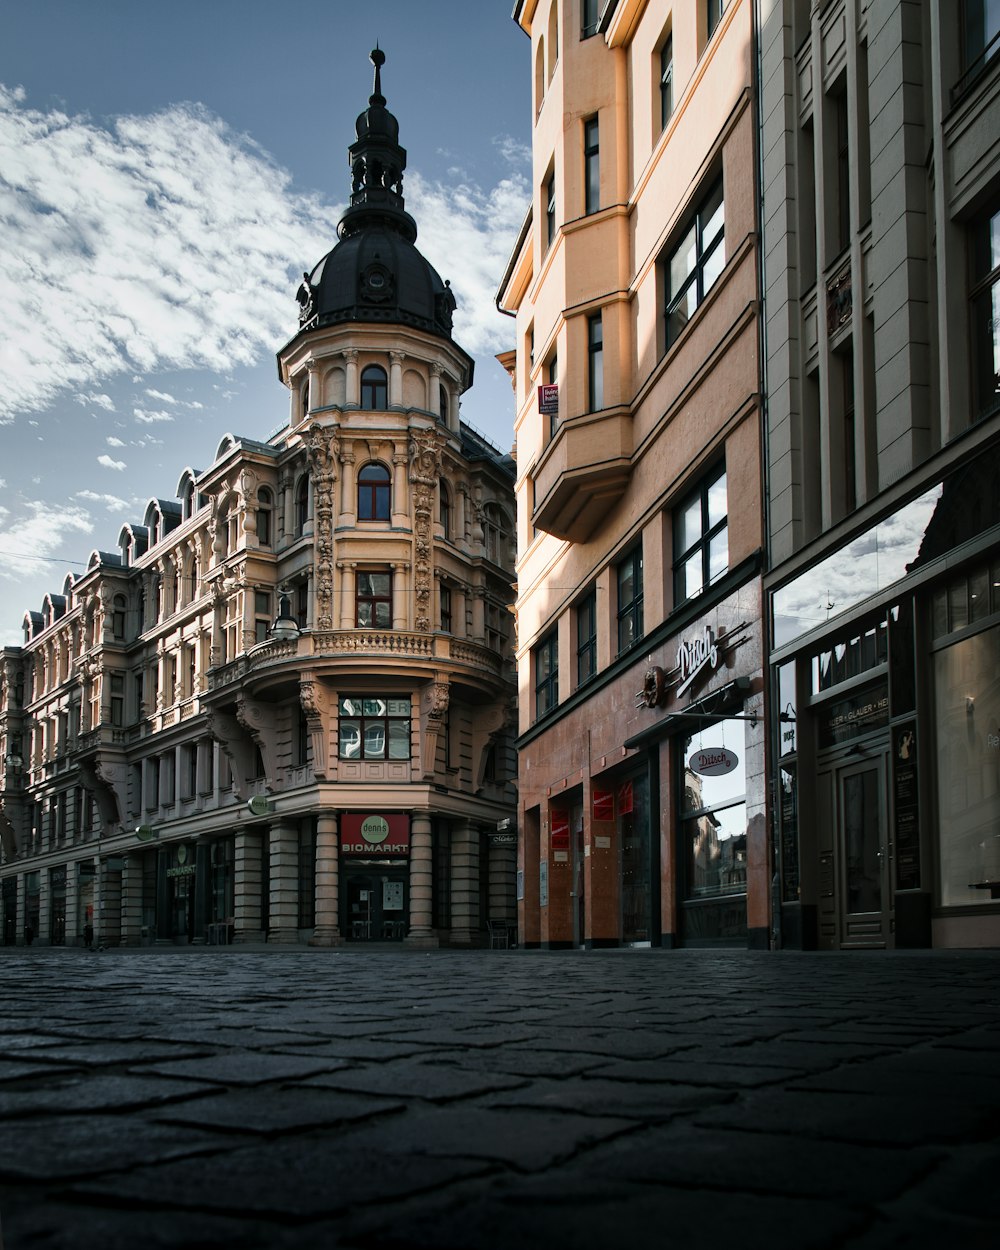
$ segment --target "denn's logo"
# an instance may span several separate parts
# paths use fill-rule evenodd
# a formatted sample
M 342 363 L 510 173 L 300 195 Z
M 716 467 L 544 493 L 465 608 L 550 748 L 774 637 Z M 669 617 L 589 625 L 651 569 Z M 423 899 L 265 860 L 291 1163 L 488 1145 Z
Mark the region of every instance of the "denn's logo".
M 369 816 L 362 822 L 360 831 L 362 837 L 366 842 L 374 844 L 382 843 L 388 837 L 389 831 L 388 821 L 384 817 L 378 816 Z

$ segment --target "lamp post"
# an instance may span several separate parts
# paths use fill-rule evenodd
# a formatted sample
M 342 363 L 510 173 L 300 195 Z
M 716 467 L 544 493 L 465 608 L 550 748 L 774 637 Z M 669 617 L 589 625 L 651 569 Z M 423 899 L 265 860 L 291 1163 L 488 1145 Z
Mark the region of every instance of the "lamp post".
M 268 633 L 269 639 L 273 641 L 283 641 L 297 639 L 300 633 L 299 626 L 291 611 L 291 596 L 287 587 L 279 587 L 278 592 L 278 598 L 277 615 Z

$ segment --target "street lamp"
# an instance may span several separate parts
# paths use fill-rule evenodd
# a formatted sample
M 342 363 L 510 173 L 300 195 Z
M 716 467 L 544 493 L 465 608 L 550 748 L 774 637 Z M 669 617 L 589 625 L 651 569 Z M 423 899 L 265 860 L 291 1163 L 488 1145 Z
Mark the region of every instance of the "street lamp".
M 276 641 L 292 640 L 299 637 L 300 631 L 299 626 L 291 611 L 291 604 L 290 595 L 287 588 L 279 588 L 277 615 L 269 631 L 269 639 Z

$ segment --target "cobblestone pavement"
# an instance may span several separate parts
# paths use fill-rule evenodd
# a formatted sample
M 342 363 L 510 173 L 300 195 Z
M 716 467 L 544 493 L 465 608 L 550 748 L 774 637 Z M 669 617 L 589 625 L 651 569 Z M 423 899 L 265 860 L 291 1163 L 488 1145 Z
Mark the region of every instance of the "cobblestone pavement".
M 599 1250 L 627 1245 L 778 1247 L 996 1247 L 1000 1242 L 1000 953 L 776 954 L 742 952 L 412 952 L 399 950 L 277 951 L 202 948 L 183 951 L 0 950 L 0 1205 L 6 1249 L 73 1247 L 77 1250 L 314 1248 L 504 1250 L 549 1246 Z

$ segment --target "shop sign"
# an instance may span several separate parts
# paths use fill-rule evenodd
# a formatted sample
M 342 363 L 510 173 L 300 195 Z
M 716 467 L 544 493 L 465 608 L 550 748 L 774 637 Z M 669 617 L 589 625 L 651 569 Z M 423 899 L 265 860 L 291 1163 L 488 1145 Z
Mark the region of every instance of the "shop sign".
M 550 846 L 553 851 L 568 851 L 570 844 L 569 811 L 565 809 L 553 809 L 551 815 Z
M 706 624 L 701 635 L 682 642 L 677 652 L 677 668 L 679 672 L 679 682 L 676 693 L 680 695 L 687 691 L 701 671 L 707 667 L 714 671 L 719 665 L 719 651 L 712 628 Z
M 348 813 L 341 816 L 341 853 L 347 855 L 405 855 L 409 853 L 410 828 L 408 814 L 393 814 L 386 816 L 371 814 Z
M 517 835 L 515 831 L 507 832 L 489 833 L 488 838 L 489 846 L 512 846 L 517 844 Z
M 146 824 L 138 826 L 135 830 L 135 836 L 141 842 L 146 842 L 152 840 L 155 835 L 155 830 L 153 826 Z
M 614 817 L 614 798 L 612 790 L 594 788 L 592 795 L 592 802 L 593 820 L 598 821 L 612 821 Z
M 688 766 L 691 771 L 698 775 L 709 777 L 722 776 L 734 771 L 740 760 L 736 753 L 723 747 L 709 747 L 695 752 L 689 757 Z
M 833 746 L 867 732 L 887 726 L 889 711 L 888 691 L 885 682 L 879 685 L 826 706 L 820 722 L 820 747 Z
M 180 865 L 168 868 L 166 871 L 167 878 L 175 878 L 195 875 L 197 870 L 194 863 Z
M 558 415 L 558 384 L 543 384 L 538 387 L 538 407 L 540 415 Z
M 666 671 L 660 666 L 652 666 L 645 672 L 643 688 L 636 696 L 636 706 L 654 708 L 664 703 L 668 691 L 672 689 L 675 697 L 685 694 L 705 671 L 713 672 L 720 667 L 725 656 L 743 642 L 749 623 L 744 621 L 718 637 L 711 626 L 706 624 L 700 633 L 680 642 L 676 654 L 675 667 Z
M 247 806 L 251 815 L 256 816 L 263 816 L 272 813 L 274 809 L 273 801 L 262 795 L 254 795 L 248 801 Z

